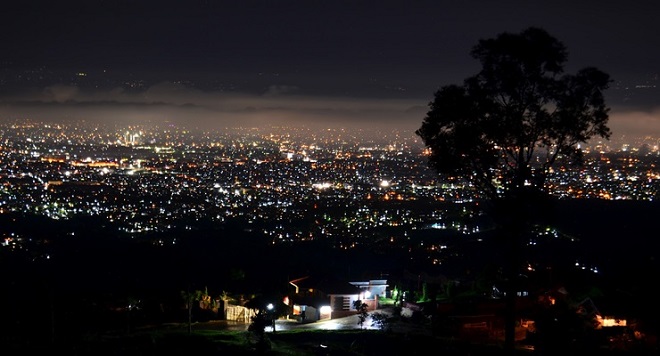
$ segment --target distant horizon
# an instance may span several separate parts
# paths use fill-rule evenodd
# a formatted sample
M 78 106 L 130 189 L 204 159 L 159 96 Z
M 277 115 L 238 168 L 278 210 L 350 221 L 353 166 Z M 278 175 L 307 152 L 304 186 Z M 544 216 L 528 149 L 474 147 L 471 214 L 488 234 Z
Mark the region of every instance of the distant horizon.
M 75 119 L 71 118 L 59 119 L 47 119 L 41 120 L 29 118 L 12 118 L 7 120 L 0 120 L 0 125 L 15 124 L 39 124 L 62 125 L 74 125 L 87 124 L 91 127 L 103 127 L 109 129 L 121 130 L 143 128 L 150 128 L 161 129 L 174 128 L 198 134 L 210 134 L 223 132 L 236 134 L 241 132 L 252 131 L 263 133 L 271 131 L 288 131 L 292 133 L 296 131 L 311 131 L 317 133 L 336 133 L 340 132 L 358 137 L 362 136 L 366 139 L 382 138 L 391 141 L 394 137 L 382 137 L 383 133 L 395 133 L 402 136 L 398 139 L 417 139 L 419 145 L 424 145 L 415 133 L 416 127 L 404 128 L 395 125 L 374 127 L 377 125 L 356 124 L 326 125 L 319 123 L 271 123 L 244 125 L 226 126 L 203 125 L 199 126 L 184 120 L 153 120 L 132 122 L 128 121 L 114 121 L 108 122 L 85 119 Z M 658 147 L 650 147 L 654 149 L 660 149 L 660 133 L 656 136 L 648 134 L 629 135 L 613 133 L 609 139 L 595 137 L 585 143 L 587 145 L 595 145 L 601 142 L 607 145 L 617 145 L 619 150 L 624 145 L 630 145 L 632 149 L 636 149 L 645 144 Z
M 3 54 L 0 60 L 0 121 L 11 118 L 58 119 L 87 119 L 102 122 L 134 123 L 166 120 L 207 128 L 259 125 L 311 125 L 358 128 L 393 127 L 413 133 L 421 125 L 436 90 L 446 85 L 457 84 L 479 72 L 480 64 L 469 52 L 480 40 L 494 38 L 501 33 L 518 33 L 530 27 L 541 28 L 565 45 L 568 54 L 563 73 L 572 75 L 583 68 L 596 67 L 609 75 L 613 81 L 604 95 L 611 110 L 609 124 L 613 136 L 660 137 L 660 43 L 657 1 L 637 1 L 631 6 L 592 0 L 578 2 L 538 0 L 467 1 L 420 1 L 383 0 L 376 3 L 357 1 L 291 1 L 161 0 L 82 2 L 37 1 L 8 3 L 0 14 Z
M 201 90 L 190 84 L 171 82 L 161 82 L 141 89 L 113 86 L 101 88 L 91 88 L 83 86 L 56 84 L 8 92 L 0 96 L 0 121 L 27 119 L 48 122 L 84 121 L 119 125 L 162 124 L 166 122 L 207 130 L 227 128 L 273 126 L 301 126 L 319 129 L 343 127 L 349 129 L 396 129 L 413 133 L 420 127 L 427 112 L 434 93 L 430 92 L 425 96 L 332 96 L 300 93 L 298 88 L 291 86 L 273 86 L 260 93 L 216 90 Z M 657 102 L 655 94 L 660 94 L 660 87 L 651 86 L 641 88 L 615 87 L 606 91 L 606 103 L 610 108 L 608 125 L 614 137 L 660 137 L 660 111 L 648 102 Z

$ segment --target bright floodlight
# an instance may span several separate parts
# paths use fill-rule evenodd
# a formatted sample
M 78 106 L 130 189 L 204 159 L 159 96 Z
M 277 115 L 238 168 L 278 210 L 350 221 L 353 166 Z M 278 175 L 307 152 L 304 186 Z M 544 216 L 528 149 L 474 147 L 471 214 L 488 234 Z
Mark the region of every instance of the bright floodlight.
M 274 307 L 272 303 L 270 303 L 267 305 L 267 309 L 269 310 L 273 310 Z

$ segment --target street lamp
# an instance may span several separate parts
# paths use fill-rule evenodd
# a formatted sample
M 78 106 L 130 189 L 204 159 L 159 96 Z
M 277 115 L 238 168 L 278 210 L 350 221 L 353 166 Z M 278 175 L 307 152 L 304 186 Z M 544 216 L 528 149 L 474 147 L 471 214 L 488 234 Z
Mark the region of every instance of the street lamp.
M 272 329 L 273 333 L 276 332 L 275 321 L 274 309 L 274 305 L 272 303 L 268 303 L 266 307 L 268 311 L 269 316 L 272 324 Z

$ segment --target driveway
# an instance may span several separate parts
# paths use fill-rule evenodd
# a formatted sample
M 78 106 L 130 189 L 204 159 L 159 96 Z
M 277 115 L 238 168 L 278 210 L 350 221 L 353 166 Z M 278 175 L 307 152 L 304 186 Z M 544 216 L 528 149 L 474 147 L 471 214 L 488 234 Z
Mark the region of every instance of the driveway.
M 351 315 L 346 317 L 311 322 L 303 323 L 293 319 L 280 319 L 276 320 L 275 331 L 281 331 L 298 329 L 319 330 L 336 330 L 363 329 L 373 330 L 378 328 L 373 323 L 372 317 L 368 317 L 362 325 L 359 324 L 359 319 L 358 315 Z M 214 320 L 206 322 L 199 322 L 192 325 L 193 330 L 220 330 L 247 331 L 249 323 L 221 320 Z M 390 309 L 379 309 L 373 312 L 380 313 L 390 315 Z M 265 332 L 273 332 L 271 327 L 267 327 Z M 185 324 L 180 324 L 184 327 L 188 326 Z

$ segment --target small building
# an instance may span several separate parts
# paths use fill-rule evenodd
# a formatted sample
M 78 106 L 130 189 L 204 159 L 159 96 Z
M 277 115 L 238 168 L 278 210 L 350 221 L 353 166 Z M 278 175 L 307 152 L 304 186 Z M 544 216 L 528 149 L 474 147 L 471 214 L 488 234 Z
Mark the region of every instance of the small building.
M 308 276 L 291 280 L 289 284 L 295 288 L 289 298 L 293 309 L 293 314 L 305 322 L 336 318 L 357 313 L 353 306 L 354 302 L 360 300 L 367 305 L 369 310 L 374 310 L 378 308 L 378 296 L 386 294 L 386 280 L 376 280 L 364 282 L 345 282 L 330 278 L 319 278 Z

